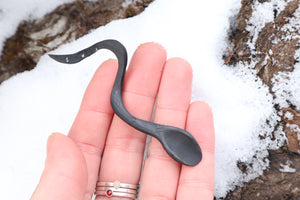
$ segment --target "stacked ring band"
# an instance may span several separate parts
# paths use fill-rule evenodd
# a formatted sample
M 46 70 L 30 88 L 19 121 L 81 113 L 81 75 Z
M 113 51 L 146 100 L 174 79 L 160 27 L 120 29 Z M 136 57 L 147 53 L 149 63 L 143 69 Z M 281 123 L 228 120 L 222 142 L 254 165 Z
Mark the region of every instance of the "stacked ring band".
M 95 195 L 105 196 L 110 197 L 116 196 L 117 197 L 125 197 L 133 199 L 136 199 L 137 197 L 138 189 L 138 185 L 128 184 L 118 182 L 120 181 L 116 181 L 114 182 L 97 182 L 95 193 Z

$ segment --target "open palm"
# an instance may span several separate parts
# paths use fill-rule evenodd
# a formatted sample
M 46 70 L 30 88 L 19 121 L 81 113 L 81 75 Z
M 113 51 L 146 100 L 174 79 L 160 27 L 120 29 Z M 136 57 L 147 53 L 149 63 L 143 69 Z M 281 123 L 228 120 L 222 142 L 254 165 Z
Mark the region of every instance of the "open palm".
M 115 115 L 110 105 L 110 95 L 118 65 L 116 60 L 109 60 L 103 63 L 96 72 L 86 91 L 79 111 L 67 136 L 57 133 L 52 134 L 48 139 L 47 150 L 47 157 L 43 174 L 31 200 L 87 200 L 92 198 L 97 181 L 113 182 L 117 180 L 123 183 L 138 184 L 141 178 L 138 198 L 142 200 L 167 199 L 189 200 L 196 199 L 213 199 L 214 171 L 214 133 L 212 113 L 208 105 L 202 102 L 195 102 L 190 105 L 192 85 L 192 69 L 187 62 L 179 58 L 166 59 L 166 51 L 159 45 L 155 43 L 147 43 L 140 46 L 133 56 L 125 77 L 123 91 L 123 100 L 128 111 L 138 118 L 150 121 L 155 108 L 154 122 L 186 129 L 196 138 L 202 148 L 203 158 L 199 165 L 193 167 L 183 166 L 171 159 L 154 137 L 150 142 L 143 168 L 143 161 L 146 142 L 146 135 L 132 128 Z M 97 196 L 96 199 L 109 199 L 104 196 Z M 111 197 L 112 200 L 125 198 Z

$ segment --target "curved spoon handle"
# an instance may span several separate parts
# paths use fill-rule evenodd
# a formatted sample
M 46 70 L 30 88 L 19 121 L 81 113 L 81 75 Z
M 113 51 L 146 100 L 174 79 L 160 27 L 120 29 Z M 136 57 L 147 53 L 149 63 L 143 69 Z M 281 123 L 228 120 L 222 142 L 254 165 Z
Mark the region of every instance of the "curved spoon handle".
M 77 63 L 101 49 L 107 49 L 113 52 L 116 56 L 118 60 L 118 71 L 115 80 L 111 95 L 111 105 L 115 113 L 123 120 L 131 126 L 140 131 L 150 135 L 158 139 L 161 143 L 166 151 L 172 158 L 181 163 L 186 165 L 193 166 L 197 164 L 201 161 L 202 157 L 202 153 L 199 145 L 192 135 L 186 131 L 182 129 L 170 126 L 166 126 L 142 120 L 135 117 L 130 114 L 125 107 L 123 103 L 122 96 L 122 90 L 123 82 L 127 64 L 127 52 L 125 47 L 119 42 L 115 40 L 104 40 L 76 53 L 67 55 L 57 55 L 49 54 L 50 57 L 59 62 L 69 64 Z

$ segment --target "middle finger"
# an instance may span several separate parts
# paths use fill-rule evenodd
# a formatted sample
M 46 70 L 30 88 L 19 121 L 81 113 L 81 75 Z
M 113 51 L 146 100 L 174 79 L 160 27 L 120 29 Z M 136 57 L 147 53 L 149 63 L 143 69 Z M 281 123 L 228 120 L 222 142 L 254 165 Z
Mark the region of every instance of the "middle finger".
M 166 52 L 160 45 L 153 43 L 147 43 L 142 45 L 138 48 L 133 56 L 128 70 L 126 73 L 124 82 L 123 97 L 124 105 L 133 116 L 150 121 L 160 80 L 162 71 L 166 58 Z M 106 143 L 105 149 L 99 173 L 99 180 L 103 182 L 113 182 L 117 180 L 123 183 L 125 183 L 137 185 L 139 181 L 145 145 L 146 135 L 136 130 L 128 125 L 115 115 L 113 119 Z

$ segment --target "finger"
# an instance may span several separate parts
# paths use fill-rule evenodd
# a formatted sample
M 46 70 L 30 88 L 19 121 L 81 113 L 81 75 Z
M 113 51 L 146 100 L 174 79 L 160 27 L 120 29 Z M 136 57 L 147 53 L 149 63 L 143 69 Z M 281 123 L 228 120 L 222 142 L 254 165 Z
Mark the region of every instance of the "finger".
M 39 183 L 36 190 L 30 200 L 65 200 L 67 199 L 80 200 L 84 199 L 85 192 L 86 192 L 85 188 L 87 183 L 87 170 L 84 157 L 75 143 L 71 139 L 64 135 L 55 133 L 51 135 L 48 140 L 47 147 L 47 157 L 44 170 Z
M 196 102 L 191 105 L 188 113 L 187 124 L 186 129 L 191 132 L 198 142 L 202 150 L 203 155 L 202 160 L 198 165 L 194 167 L 182 166 L 181 173 L 179 181 L 178 190 L 176 199 L 181 200 L 196 200 L 200 199 L 207 200 L 213 200 L 214 182 L 214 130 L 212 112 L 210 108 L 206 103 L 200 102 Z
M 150 121 L 157 93 L 162 71 L 166 58 L 166 52 L 160 45 L 153 43 L 146 43 L 139 47 L 134 54 L 128 70 L 125 76 L 123 94 L 124 105 L 132 115 L 138 118 Z M 138 184 L 139 180 L 143 157 L 146 135 L 136 130 L 125 123 L 119 117 L 115 116 L 113 119 L 106 144 L 103 158 L 100 169 L 99 180 L 107 182 L 111 182 L 118 180 L 121 182 L 132 184 Z
M 189 106 L 191 96 L 192 76 L 192 71 L 190 65 L 185 61 L 179 58 L 175 58 L 167 61 L 160 86 L 154 120 L 157 123 L 175 126 L 181 128 L 185 127 L 187 111 Z M 141 188 L 139 197 L 144 200 L 157 199 L 175 199 L 176 191 L 181 165 L 172 159 L 165 151 L 160 143 L 153 137 L 149 147 L 142 176 Z
M 83 153 L 86 161 L 88 172 L 87 199 L 91 199 L 94 190 L 98 175 L 100 162 L 106 138 L 113 115 L 113 111 L 110 104 L 110 96 L 117 69 L 117 61 L 113 60 L 108 60 L 99 67 L 86 90 L 85 94 L 82 101 L 80 109 L 69 133 L 69 137 L 75 141 Z

